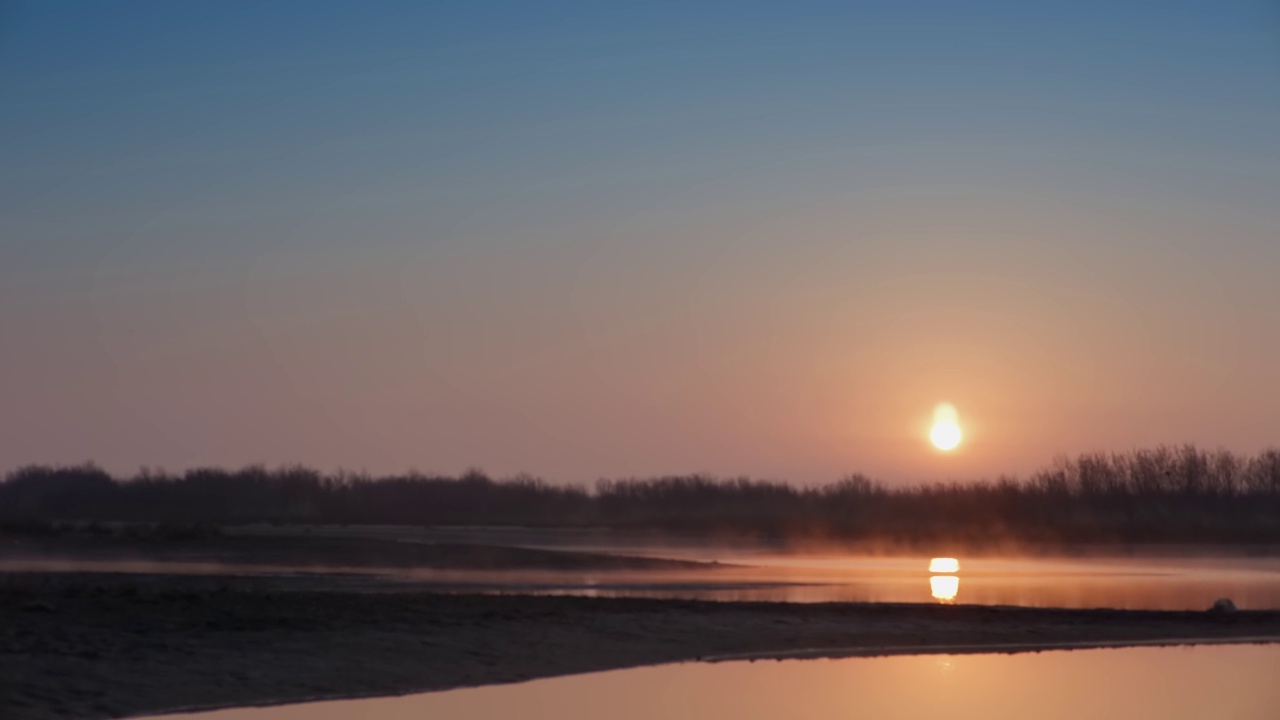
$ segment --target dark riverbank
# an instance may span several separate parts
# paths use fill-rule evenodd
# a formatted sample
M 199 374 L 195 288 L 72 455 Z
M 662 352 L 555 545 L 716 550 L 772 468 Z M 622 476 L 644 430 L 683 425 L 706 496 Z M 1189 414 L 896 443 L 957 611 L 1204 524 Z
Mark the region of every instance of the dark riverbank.
M 830 648 L 834 653 L 926 650 L 930 647 L 1024 649 L 1067 643 L 1115 643 L 1280 636 L 1280 611 L 1223 613 L 1040 609 L 972 606 L 742 603 L 555 597 L 443 595 L 405 588 L 397 592 L 376 592 L 317 576 L 297 578 L 17 573 L 0 576 L 0 716 L 8 719 L 120 717 L 179 708 L 289 701 L 325 697 L 413 692 L 744 653 L 775 655 L 794 648 Z
M 36 535 L 0 534 L 0 558 L 11 561 L 140 562 L 195 563 L 304 569 L 360 568 L 385 570 L 419 569 L 483 571 L 715 571 L 721 564 L 603 553 L 516 547 L 485 543 L 400 541 L 395 532 L 386 537 L 351 537 L 302 534 L 230 535 L 219 531 L 203 536 L 168 537 L 127 532 L 136 529 L 125 525 L 122 532 L 96 534 L 82 530 Z

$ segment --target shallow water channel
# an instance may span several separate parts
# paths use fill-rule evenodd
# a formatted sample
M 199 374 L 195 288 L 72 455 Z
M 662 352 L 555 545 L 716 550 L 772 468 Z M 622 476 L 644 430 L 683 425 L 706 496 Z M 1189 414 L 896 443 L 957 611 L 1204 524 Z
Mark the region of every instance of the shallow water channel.
M 730 568 L 703 575 L 580 574 L 575 577 L 524 577 L 512 591 L 609 597 L 647 597 L 739 601 L 822 602 L 927 602 L 1043 607 L 1172 610 L 1205 610 L 1220 598 L 1229 598 L 1241 609 L 1280 609 L 1280 558 L 1203 557 L 1052 559 L 962 559 L 958 573 L 929 574 L 927 557 L 868 558 L 846 557 L 753 557 L 751 568 Z M 503 583 L 496 577 L 490 587 L 481 582 L 474 589 L 503 591 Z
M 723 563 L 714 569 L 691 571 L 469 571 L 370 567 L 348 568 L 299 568 L 223 563 L 0 559 L 0 572 L 96 572 L 133 574 L 238 575 L 324 582 L 326 587 L 405 589 L 410 585 L 433 591 L 667 598 L 727 601 L 945 603 L 1046 607 L 1169 610 L 1205 610 L 1220 598 L 1230 598 L 1239 609 L 1280 609 L 1280 557 L 1204 556 L 1057 558 L 960 558 L 959 572 L 940 575 L 928 572 L 930 557 L 863 557 L 847 555 L 721 555 Z M 683 559 L 691 554 L 669 553 L 664 556 Z
M 777 718 L 808 720 L 860 717 L 910 720 L 1090 719 L 1229 720 L 1272 720 L 1280 716 L 1280 644 L 1262 645 L 1212 645 L 1051 651 L 1013 654 L 946 654 L 868 658 L 690 663 L 586 674 L 512 684 L 385 698 L 335 701 L 162 716 L 171 720 L 334 720 L 356 718 L 387 720 L 521 718 L 560 720 L 611 718 L 619 720 Z

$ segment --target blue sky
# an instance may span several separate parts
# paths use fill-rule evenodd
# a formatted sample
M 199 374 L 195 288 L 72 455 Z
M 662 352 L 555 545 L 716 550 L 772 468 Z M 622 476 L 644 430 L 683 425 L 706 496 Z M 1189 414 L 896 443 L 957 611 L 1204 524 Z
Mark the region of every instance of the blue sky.
M 14 2 L 0 8 L 0 331 L 5 335 L 0 457 L 13 463 L 97 460 L 114 468 L 298 461 L 328 467 L 522 470 L 565 479 L 697 470 L 824 480 L 857 469 L 895 480 L 1024 472 L 1057 454 L 1186 441 L 1251 450 L 1275 441 L 1280 413 L 1272 360 L 1280 351 L 1276 270 L 1280 265 L 1280 12 L 1269 2 L 1216 2 L 446 3 L 386 2 Z M 942 400 L 955 402 L 973 430 L 965 452 L 942 458 L 920 447 L 914 418 Z

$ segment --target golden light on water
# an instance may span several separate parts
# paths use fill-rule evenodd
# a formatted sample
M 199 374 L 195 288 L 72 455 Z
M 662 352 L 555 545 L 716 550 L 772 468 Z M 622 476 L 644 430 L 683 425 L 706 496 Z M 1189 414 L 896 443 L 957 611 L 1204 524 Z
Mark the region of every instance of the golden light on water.
M 930 440 L 935 447 L 943 451 L 950 451 L 957 447 L 961 442 L 963 435 L 958 422 L 958 413 L 955 407 L 948 403 L 940 403 L 934 410 L 933 424 L 930 433 Z
M 929 573 L 947 573 L 930 576 L 930 589 L 932 597 L 940 602 L 949 603 L 954 602 L 958 592 L 959 578 L 955 575 L 959 570 L 959 564 L 958 559 L 949 557 L 935 557 L 930 560 L 929 567 Z
M 954 601 L 958 593 L 959 581 L 959 577 L 952 575 L 938 575 L 930 577 L 930 584 L 931 594 L 933 598 L 941 602 L 949 603 Z
M 929 566 L 929 572 L 934 573 L 955 573 L 959 571 L 959 564 L 956 558 L 939 557 L 931 559 Z

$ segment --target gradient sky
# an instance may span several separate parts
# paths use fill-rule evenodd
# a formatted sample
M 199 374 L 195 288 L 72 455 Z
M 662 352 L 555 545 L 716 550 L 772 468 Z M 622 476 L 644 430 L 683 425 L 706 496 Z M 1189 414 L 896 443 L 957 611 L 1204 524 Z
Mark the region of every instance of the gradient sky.
M 1280 8 L 1262 0 L 675 3 L 431 2 L 58 2 L 0 2 L 0 467 L 93 460 L 112 470 L 299 462 L 327 470 L 531 473 L 562 481 L 696 471 L 823 482 L 857 470 L 893 482 L 1025 474 L 1059 455 L 1185 442 L 1249 452 L 1280 442 Z M 951 456 L 929 450 L 926 424 L 939 401 L 957 406 L 967 441 Z

